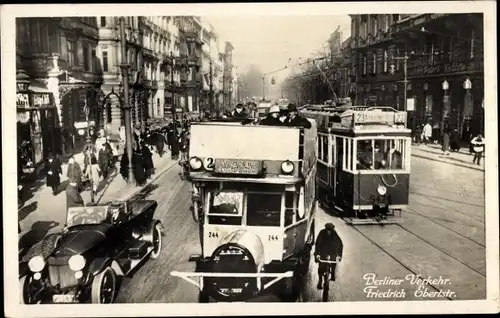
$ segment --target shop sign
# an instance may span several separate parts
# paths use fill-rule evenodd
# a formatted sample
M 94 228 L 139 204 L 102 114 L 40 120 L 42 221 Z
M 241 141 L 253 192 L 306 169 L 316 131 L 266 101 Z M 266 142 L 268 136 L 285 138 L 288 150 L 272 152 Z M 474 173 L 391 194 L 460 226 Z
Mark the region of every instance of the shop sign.
M 29 108 L 29 95 L 26 93 L 17 93 L 16 100 L 16 106 L 19 107 L 25 108 Z
M 406 110 L 409 111 L 415 111 L 415 98 L 407 98 L 407 105 Z
M 38 106 L 42 106 L 51 105 L 50 96 L 50 94 L 46 93 L 42 93 L 38 94 L 33 94 L 33 104 L 35 107 Z
M 411 68 L 408 71 L 408 77 L 418 76 L 422 76 L 438 74 L 448 74 L 468 72 L 479 71 L 484 71 L 484 62 L 450 62 L 452 63 L 440 64 L 432 64 Z

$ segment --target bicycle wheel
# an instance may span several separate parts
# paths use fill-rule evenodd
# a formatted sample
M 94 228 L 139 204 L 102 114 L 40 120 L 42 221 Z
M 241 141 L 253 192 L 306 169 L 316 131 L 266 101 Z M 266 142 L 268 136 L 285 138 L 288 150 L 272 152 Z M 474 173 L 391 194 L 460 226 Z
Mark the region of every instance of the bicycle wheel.
M 323 290 L 322 301 L 324 302 L 328 302 L 329 294 L 329 289 L 330 285 L 329 278 L 329 271 L 327 270 L 324 275 L 323 279 L 323 285 L 324 283 Z

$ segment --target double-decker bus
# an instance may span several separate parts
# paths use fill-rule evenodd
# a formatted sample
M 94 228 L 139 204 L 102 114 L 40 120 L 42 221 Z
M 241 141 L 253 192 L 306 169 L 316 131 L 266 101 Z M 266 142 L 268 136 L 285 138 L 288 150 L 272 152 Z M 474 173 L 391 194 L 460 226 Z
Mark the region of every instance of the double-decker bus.
M 314 217 L 317 205 L 315 195 L 316 153 L 316 127 L 312 119 L 312 129 L 250 125 L 243 125 L 233 120 L 192 123 L 191 131 L 189 179 L 192 183 L 194 220 L 200 223 L 201 254 L 192 256 L 189 261 L 196 262 L 196 272 L 172 272 L 172 275 L 185 279 L 199 288 L 199 302 L 206 302 L 214 300 L 223 302 L 248 301 L 264 295 L 270 295 L 289 300 L 298 298 L 305 275 L 308 271 L 310 254 L 315 239 Z
M 317 146 L 318 158 L 316 182 L 319 204 L 338 210 L 349 224 L 366 224 L 395 223 L 401 221 L 401 211 L 408 205 L 409 193 L 411 143 L 411 130 L 406 128 L 406 112 L 396 110 L 390 107 L 339 106 L 341 107 L 317 109 L 313 107 L 302 111 L 305 117 L 316 119 L 318 127 L 318 137 Z

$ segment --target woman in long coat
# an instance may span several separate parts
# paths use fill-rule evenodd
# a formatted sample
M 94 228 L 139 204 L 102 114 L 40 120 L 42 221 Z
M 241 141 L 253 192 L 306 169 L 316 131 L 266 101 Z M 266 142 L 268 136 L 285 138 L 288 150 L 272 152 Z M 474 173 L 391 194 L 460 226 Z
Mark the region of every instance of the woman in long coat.
M 47 173 L 46 177 L 47 185 L 48 186 L 52 188 L 53 195 L 56 195 L 60 185 L 60 176 L 62 173 L 62 169 L 60 160 L 56 157 L 54 157 L 51 153 L 48 158 L 47 167 L 46 173 Z
M 109 153 L 108 149 L 106 149 L 105 143 L 103 143 L 98 155 L 98 161 L 100 169 L 103 179 L 107 178 L 108 175 L 109 163 L 112 158 Z
M 449 128 L 446 127 L 443 131 L 442 148 L 443 155 L 449 155 L 450 134 Z
M 128 181 L 128 168 L 129 162 L 127 149 L 125 148 L 121 158 L 120 165 L 120 173 L 122 177 L 125 181 Z
M 154 173 L 154 166 L 152 158 L 152 154 L 148 146 L 144 143 L 143 142 L 141 149 L 142 160 L 145 172 L 145 175 L 147 179 L 151 178 L 151 177 Z
M 147 179 L 145 173 L 145 169 L 143 163 L 142 155 L 140 151 L 141 150 L 135 149 L 132 156 L 132 162 L 135 180 L 137 186 L 141 186 L 145 183 Z
M 450 150 L 458 152 L 460 149 L 460 137 L 457 129 L 455 129 L 451 132 L 450 139 Z
M 157 151 L 160 157 L 162 157 L 164 152 L 165 138 L 161 131 L 159 129 L 155 134 L 155 142 Z

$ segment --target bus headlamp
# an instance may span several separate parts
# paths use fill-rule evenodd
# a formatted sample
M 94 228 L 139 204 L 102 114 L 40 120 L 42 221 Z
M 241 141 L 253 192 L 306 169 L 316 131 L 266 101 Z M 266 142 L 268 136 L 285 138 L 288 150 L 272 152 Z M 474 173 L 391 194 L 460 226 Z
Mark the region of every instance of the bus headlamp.
M 201 168 L 203 163 L 202 162 L 200 158 L 196 157 L 192 157 L 189 162 L 190 166 L 193 170 L 197 170 Z
M 75 255 L 71 257 L 68 262 L 69 268 L 74 271 L 79 271 L 83 269 L 86 263 L 86 261 L 84 257 L 80 255 Z
M 39 255 L 37 255 L 30 259 L 28 263 L 28 266 L 31 271 L 37 273 L 35 272 L 40 272 L 45 266 L 45 261 L 43 257 Z
M 383 185 L 379 185 L 377 189 L 378 194 L 381 195 L 385 195 L 387 191 L 387 188 L 384 186 Z
M 283 173 L 288 174 L 292 173 L 294 169 L 294 165 L 291 161 L 287 160 L 288 161 L 284 161 L 281 165 L 281 168 L 283 172 Z

